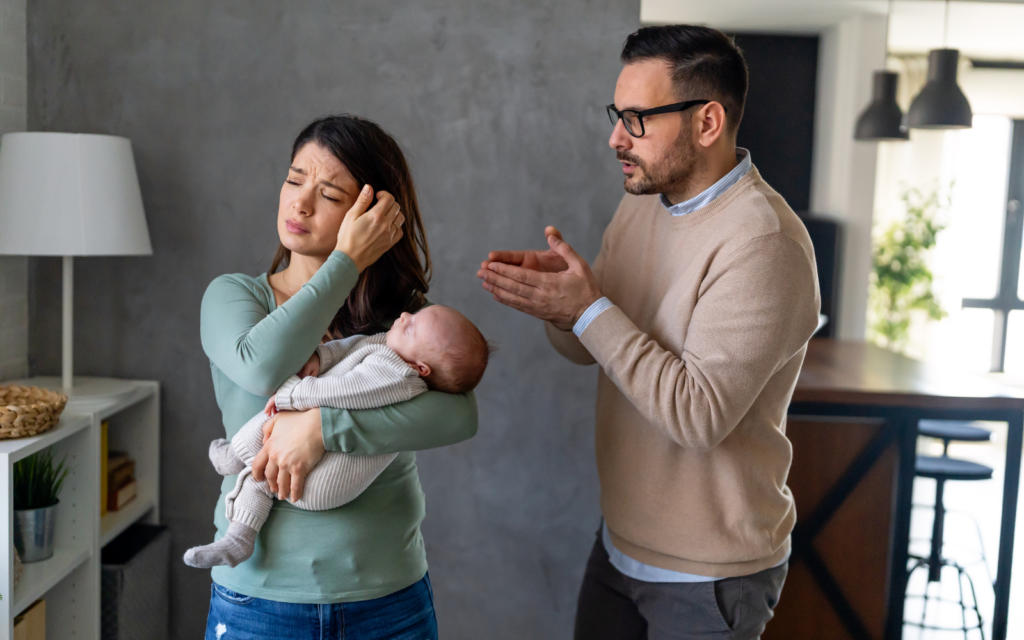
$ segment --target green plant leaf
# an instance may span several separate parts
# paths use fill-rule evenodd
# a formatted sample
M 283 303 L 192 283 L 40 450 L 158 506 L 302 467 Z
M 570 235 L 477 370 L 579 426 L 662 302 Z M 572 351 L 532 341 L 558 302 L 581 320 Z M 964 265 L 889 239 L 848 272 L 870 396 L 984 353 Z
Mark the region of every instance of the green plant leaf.
M 947 315 L 939 304 L 933 291 L 934 277 L 927 263 L 928 253 L 935 247 L 937 236 L 946 226 L 938 221 L 939 214 L 949 207 L 949 196 L 942 197 L 937 190 L 927 193 L 915 188 L 908 188 L 901 195 L 907 213 L 903 219 L 875 232 L 872 259 L 873 268 L 869 282 L 869 318 L 868 337 L 877 344 L 899 350 L 905 349 L 908 342 L 912 312 L 923 311 L 929 319 L 938 320 Z
M 13 470 L 13 495 L 14 509 L 19 510 L 37 509 L 54 505 L 58 502 L 60 493 L 69 471 L 66 465 L 66 455 L 60 462 L 55 464 L 52 450 L 48 448 L 29 456 L 15 464 Z

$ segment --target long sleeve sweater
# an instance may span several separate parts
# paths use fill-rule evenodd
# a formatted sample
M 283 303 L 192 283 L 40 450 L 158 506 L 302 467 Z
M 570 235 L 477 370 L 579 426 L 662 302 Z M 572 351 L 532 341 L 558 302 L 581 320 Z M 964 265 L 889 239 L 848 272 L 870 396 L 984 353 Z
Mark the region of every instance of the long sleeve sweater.
M 786 482 L 792 454 L 785 432 L 786 412 L 820 308 L 813 249 L 804 226 L 780 196 L 753 170 L 708 206 L 681 217 L 668 216 L 656 196 L 625 196 L 607 230 L 594 269 L 602 292 L 614 305 L 591 322 L 580 336 L 546 325 L 548 337 L 559 352 L 578 364 L 600 363 L 596 417 L 596 448 L 602 511 L 615 547 L 639 562 L 674 571 L 712 577 L 744 576 L 774 566 L 787 555 L 797 514 Z
M 342 409 L 372 409 L 408 401 L 428 390 L 427 384 L 410 365 L 386 345 L 386 333 L 369 336 L 357 335 L 319 345 L 317 351 L 321 360 L 320 375 L 305 377 L 291 376 L 275 394 L 275 403 L 278 409 L 300 411 L 326 406 Z M 391 453 L 363 456 L 328 450 L 306 477 L 302 498 L 291 503 L 304 510 L 319 511 L 338 508 L 357 498 L 400 454 Z M 263 446 L 263 426 L 271 418 L 262 410 L 244 425 L 232 438 L 231 445 L 247 467 L 238 476 L 235 488 L 226 498 L 226 517 L 258 531 L 262 529 L 276 497 L 265 480 L 256 482 L 251 475 L 251 464 Z
M 302 379 L 292 375 L 281 387 L 274 398 L 279 410 L 306 410 L 323 406 L 345 409 L 371 409 L 407 401 L 428 390 L 427 384 L 412 367 L 386 345 L 386 333 L 369 336 L 359 335 L 322 344 L 316 349 L 321 361 L 320 375 Z
M 419 525 L 425 514 L 425 501 L 416 468 L 414 451 L 449 445 L 473 437 L 477 428 L 477 410 L 474 395 L 428 391 L 409 401 L 370 410 L 320 408 L 326 449 L 364 455 L 402 452 L 364 493 L 343 508 L 319 512 L 303 511 L 284 501 L 276 501 L 251 559 L 235 567 L 219 566 L 211 571 L 214 582 L 239 593 L 282 602 L 322 604 L 366 600 L 391 594 L 420 580 L 428 567 Z M 201 312 L 201 342 L 210 362 L 215 392 L 227 438 L 233 437 L 249 418 L 263 409 L 268 399 L 290 375 L 299 370 L 318 345 L 329 324 L 357 281 L 358 270 L 346 254 L 335 251 L 307 284 L 289 300 L 278 307 L 265 273 L 257 277 L 233 273 L 215 278 L 204 295 Z M 222 481 L 221 495 L 214 514 L 218 540 L 228 528 L 224 500 L 236 483 L 231 475 Z

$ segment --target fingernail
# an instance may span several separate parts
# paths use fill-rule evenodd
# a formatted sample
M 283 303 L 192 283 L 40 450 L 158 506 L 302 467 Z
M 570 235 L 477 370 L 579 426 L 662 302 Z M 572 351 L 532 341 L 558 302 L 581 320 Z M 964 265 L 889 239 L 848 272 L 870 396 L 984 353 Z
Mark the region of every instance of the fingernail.
M 368 184 L 367 184 L 363 186 L 362 192 L 364 195 L 368 195 L 371 193 L 372 189 L 370 185 Z

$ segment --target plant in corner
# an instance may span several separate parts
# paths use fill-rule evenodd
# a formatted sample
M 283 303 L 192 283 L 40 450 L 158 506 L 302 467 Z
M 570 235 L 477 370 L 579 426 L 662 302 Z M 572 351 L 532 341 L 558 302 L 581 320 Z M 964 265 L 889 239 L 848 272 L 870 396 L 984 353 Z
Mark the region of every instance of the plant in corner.
M 928 319 L 939 320 L 947 315 L 938 302 L 933 290 L 934 276 L 927 263 L 928 252 L 935 247 L 937 235 L 946 227 L 938 221 L 940 213 L 949 208 L 949 197 L 941 198 L 937 190 L 927 193 L 911 187 L 901 195 L 907 213 L 902 220 L 894 222 L 876 235 L 873 245 L 873 269 L 870 276 L 868 337 L 876 344 L 902 352 L 907 346 L 911 321 L 915 312 L 925 314 Z
M 47 559 L 53 555 L 54 519 L 60 493 L 69 471 L 66 465 L 66 457 L 55 464 L 52 450 L 46 449 L 17 462 L 13 469 L 13 503 L 15 514 L 15 547 L 25 563 Z

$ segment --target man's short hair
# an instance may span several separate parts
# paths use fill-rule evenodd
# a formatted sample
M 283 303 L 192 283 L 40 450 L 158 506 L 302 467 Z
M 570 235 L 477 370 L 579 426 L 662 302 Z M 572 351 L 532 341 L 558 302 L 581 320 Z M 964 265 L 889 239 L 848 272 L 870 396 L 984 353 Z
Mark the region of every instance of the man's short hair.
M 727 131 L 737 131 L 743 113 L 748 83 L 748 70 L 741 51 L 729 37 L 720 31 L 707 27 L 688 25 L 646 26 L 629 35 L 625 41 L 620 58 L 626 64 L 655 59 L 666 61 L 670 65 L 672 79 L 680 100 L 705 99 L 718 101 L 726 108 Z

